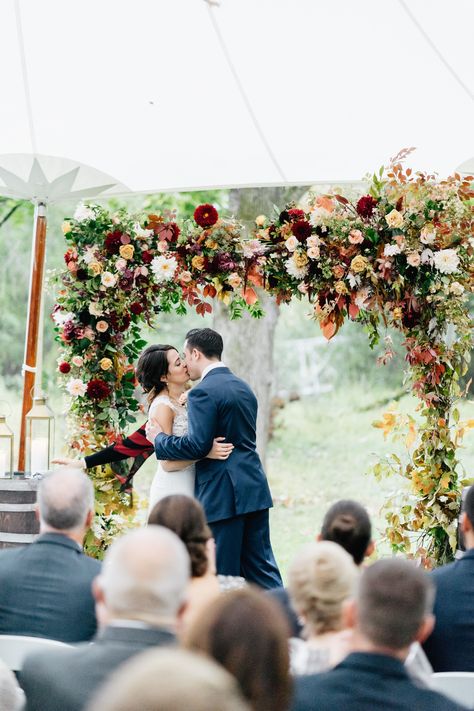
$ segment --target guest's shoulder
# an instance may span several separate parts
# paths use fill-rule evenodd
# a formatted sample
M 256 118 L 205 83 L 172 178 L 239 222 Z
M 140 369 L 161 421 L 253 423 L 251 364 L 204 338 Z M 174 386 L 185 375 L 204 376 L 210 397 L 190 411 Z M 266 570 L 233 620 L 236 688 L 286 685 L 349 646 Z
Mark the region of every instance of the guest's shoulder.
M 94 558 L 83 552 L 82 557 L 85 566 L 89 569 L 97 574 L 100 572 L 102 565 L 101 561 Z
M 37 677 L 46 678 L 55 676 L 65 663 L 68 665 L 75 664 L 77 658 L 82 656 L 84 649 L 90 648 L 90 643 L 83 643 L 72 646 L 65 644 L 52 649 L 47 649 L 27 655 L 23 663 L 22 669 L 19 675 L 21 682 Z

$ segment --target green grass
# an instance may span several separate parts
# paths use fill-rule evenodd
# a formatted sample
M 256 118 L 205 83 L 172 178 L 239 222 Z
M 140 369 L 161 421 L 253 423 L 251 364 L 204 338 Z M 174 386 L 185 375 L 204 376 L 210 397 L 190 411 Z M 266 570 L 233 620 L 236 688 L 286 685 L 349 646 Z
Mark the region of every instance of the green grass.
M 404 453 L 403 444 L 384 440 L 382 431 L 371 426 L 389 406 L 391 393 L 383 390 L 369 391 L 360 386 L 355 385 L 349 388 L 324 394 L 319 399 L 306 399 L 290 403 L 278 415 L 279 425 L 270 444 L 267 459 L 267 469 L 276 506 L 271 513 L 271 535 L 276 556 L 284 575 L 291 559 L 298 547 L 314 538 L 319 530 L 325 511 L 335 501 L 342 498 L 356 499 L 365 505 L 374 523 L 374 539 L 380 541 L 383 533 L 383 515 L 380 510 L 389 492 L 399 488 L 404 483 L 397 477 L 378 482 L 367 472 L 378 456 L 391 452 Z M 469 475 L 474 476 L 474 451 L 468 434 L 465 441 L 465 449 L 459 451 L 460 459 Z M 413 413 L 417 402 L 409 396 L 405 396 L 397 403 L 399 411 Z M 462 418 L 474 416 L 474 402 L 464 402 L 461 408 Z M 379 554 L 389 553 L 389 546 L 378 543 Z

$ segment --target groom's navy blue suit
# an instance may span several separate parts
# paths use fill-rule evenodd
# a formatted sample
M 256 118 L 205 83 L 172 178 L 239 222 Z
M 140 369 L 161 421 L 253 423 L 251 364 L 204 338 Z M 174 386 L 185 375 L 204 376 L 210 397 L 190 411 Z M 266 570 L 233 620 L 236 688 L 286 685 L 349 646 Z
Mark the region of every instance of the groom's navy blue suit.
M 188 401 L 189 425 L 188 435 L 181 437 L 159 433 L 155 440 L 155 449 L 158 460 L 197 460 L 195 494 L 203 506 L 216 542 L 217 573 L 228 575 L 240 575 L 264 588 L 273 588 L 283 585 L 270 545 L 268 509 L 273 505 L 269 488 L 256 447 L 257 400 L 250 387 L 227 368 L 219 366 L 209 371 L 197 386 L 189 392 Z M 227 460 L 205 459 L 212 447 L 214 438 L 222 436 L 235 447 Z

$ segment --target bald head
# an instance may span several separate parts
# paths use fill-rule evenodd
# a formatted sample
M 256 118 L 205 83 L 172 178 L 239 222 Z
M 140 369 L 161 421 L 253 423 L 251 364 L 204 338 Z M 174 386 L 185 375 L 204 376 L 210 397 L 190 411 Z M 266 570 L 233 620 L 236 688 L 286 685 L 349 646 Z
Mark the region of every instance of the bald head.
M 150 526 L 125 535 L 110 547 L 106 554 L 98 583 L 105 606 L 110 616 L 122 618 L 175 621 L 178 612 L 185 602 L 187 588 L 190 576 L 190 560 L 184 544 L 172 531 L 160 526 Z
M 40 481 L 37 498 L 41 529 L 49 528 L 67 533 L 83 531 L 87 527 L 90 516 L 90 512 L 94 510 L 94 496 L 93 485 L 87 475 L 77 469 L 71 468 L 54 472 Z

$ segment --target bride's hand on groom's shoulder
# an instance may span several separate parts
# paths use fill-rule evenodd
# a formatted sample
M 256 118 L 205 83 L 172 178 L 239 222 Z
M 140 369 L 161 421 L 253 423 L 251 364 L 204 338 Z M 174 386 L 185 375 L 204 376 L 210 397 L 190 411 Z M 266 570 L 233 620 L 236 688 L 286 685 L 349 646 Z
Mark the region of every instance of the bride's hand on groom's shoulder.
M 146 436 L 149 441 L 153 444 L 157 435 L 162 432 L 162 429 L 157 421 L 153 419 L 149 419 L 146 424 L 145 429 Z

